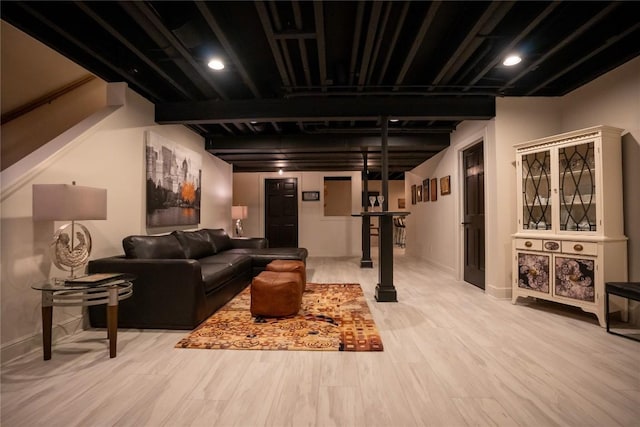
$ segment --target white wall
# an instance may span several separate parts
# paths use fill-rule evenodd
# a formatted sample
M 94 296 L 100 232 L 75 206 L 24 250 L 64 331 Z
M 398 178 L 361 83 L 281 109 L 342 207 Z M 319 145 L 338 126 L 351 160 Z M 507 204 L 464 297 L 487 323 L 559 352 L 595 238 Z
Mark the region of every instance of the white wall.
M 487 226 L 486 231 L 486 293 L 501 298 L 511 297 L 511 236 L 516 230 L 516 185 L 515 152 L 513 145 L 521 142 L 554 134 L 559 132 L 560 115 L 559 98 L 537 98 L 496 98 L 496 115 L 493 142 L 485 145 L 485 166 L 486 180 L 485 195 Z
M 511 235 L 516 229 L 515 151 L 513 145 L 528 140 L 601 124 L 625 128 L 623 139 L 623 165 L 625 209 L 625 232 L 630 239 L 629 250 L 630 280 L 640 280 L 640 263 L 634 261 L 640 259 L 640 198 L 638 192 L 640 181 L 640 114 L 640 58 L 637 58 L 562 98 L 496 98 L 496 119 L 486 122 L 463 122 L 451 136 L 451 146 L 408 173 L 405 184 L 408 206 L 412 213 L 407 220 L 407 253 L 416 256 L 453 273 L 458 279 L 462 277 L 461 211 L 462 201 L 460 197 L 462 188 L 460 155 L 463 149 L 479 139 L 484 139 L 485 172 L 486 262 L 486 294 L 505 298 L 510 296 L 511 270 Z M 452 196 L 438 196 L 438 202 L 410 204 L 410 185 L 421 183 L 424 178 L 440 177 L 451 175 Z
M 453 164 L 455 160 L 451 148 L 439 153 L 426 162 L 409 172 L 405 173 L 405 187 L 407 207 L 411 214 L 406 217 L 406 253 L 426 260 L 453 274 L 455 262 L 455 241 L 451 237 L 454 231 L 455 223 L 452 219 L 454 214 L 454 199 L 451 195 L 441 196 L 439 188 L 437 201 L 419 202 L 412 206 L 412 198 L 411 189 L 412 185 L 422 185 L 424 179 L 439 178 L 450 174 L 454 169 Z M 452 175 L 451 182 L 452 189 L 456 186 L 456 180 Z
M 324 176 L 351 176 L 352 194 L 352 213 L 361 212 L 360 202 L 362 187 L 360 172 L 350 171 L 346 172 L 305 172 L 285 173 L 281 176 L 276 173 L 233 173 L 233 205 L 245 205 L 249 207 L 248 219 L 243 221 L 244 236 L 265 236 L 264 211 L 264 179 L 298 178 L 299 246 L 307 248 L 310 256 L 361 256 L 361 219 L 357 217 L 324 217 Z M 301 191 L 320 191 L 320 201 L 310 201 L 302 202 Z
M 624 129 L 622 137 L 623 176 L 623 186 L 625 229 L 625 235 L 630 239 L 628 243 L 629 264 L 629 281 L 640 281 L 640 168 L 640 106 L 640 56 L 623 66 L 613 70 L 590 84 L 576 90 L 562 98 L 562 130 L 566 131 L 604 124 Z
M 388 194 L 389 198 L 388 203 L 388 210 L 392 211 L 407 210 L 406 206 L 407 200 L 405 196 L 405 186 L 404 181 L 400 180 L 388 180 Z M 378 191 L 381 195 L 382 181 L 380 180 L 369 180 L 368 183 L 368 188 L 369 192 L 374 191 Z M 405 208 L 399 208 L 398 203 L 398 198 L 405 198 Z M 408 201 L 410 205 L 410 197 Z M 375 217 L 371 219 L 376 219 Z
M 201 154 L 203 159 L 202 172 L 201 227 L 224 228 L 230 231 L 230 211 L 232 195 L 232 170 L 230 165 L 204 151 L 204 140 L 184 126 L 160 126 L 154 123 L 154 107 L 151 103 L 123 85 L 109 85 L 121 91 L 119 98 L 126 101 L 124 107 L 107 109 L 106 117 L 79 135 L 73 129 L 62 135 L 74 135 L 53 154 L 34 166 L 27 157 L 11 168 L 11 183 L 2 175 L 2 205 L 1 209 L 2 251 L 1 263 L 2 321 L 1 339 L 3 359 L 10 358 L 34 348 L 40 349 L 40 293 L 31 289 L 31 285 L 51 277 L 67 275 L 52 266 L 47 248 L 58 222 L 33 222 L 32 217 L 32 185 L 42 183 L 71 183 L 107 189 L 108 220 L 84 222 L 92 234 L 94 246 L 91 258 L 123 254 L 121 240 L 129 234 L 153 234 L 169 230 L 146 230 L 145 197 L 145 160 L 144 131 L 152 130 Z M 72 333 L 82 324 L 80 308 L 54 308 L 54 337 Z M 22 165 L 29 165 L 20 173 L 16 169 Z M 32 158 L 38 158 L 38 153 L 33 153 Z M 84 121 L 76 127 L 83 128 Z M 46 145 L 39 150 L 47 150 Z

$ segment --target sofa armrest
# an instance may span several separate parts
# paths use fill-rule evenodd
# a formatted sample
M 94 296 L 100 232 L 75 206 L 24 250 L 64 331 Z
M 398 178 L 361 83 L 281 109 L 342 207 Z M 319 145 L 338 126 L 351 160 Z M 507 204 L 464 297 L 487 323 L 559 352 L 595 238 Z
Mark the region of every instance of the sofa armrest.
M 261 249 L 268 248 L 268 239 L 264 238 L 258 238 L 256 237 L 252 238 L 236 237 L 231 239 L 231 244 L 233 249 Z
M 161 325 L 166 328 L 177 329 L 195 327 L 207 314 L 206 296 L 203 283 L 200 263 L 196 260 L 188 259 L 130 259 L 120 256 L 99 259 L 90 261 L 88 267 L 88 273 L 118 272 L 135 274 L 136 278 L 133 283 L 133 292 L 132 297 L 122 302 L 119 308 L 119 324 L 124 327 L 144 327 L 148 325 Z M 94 320 L 92 315 L 92 326 Z

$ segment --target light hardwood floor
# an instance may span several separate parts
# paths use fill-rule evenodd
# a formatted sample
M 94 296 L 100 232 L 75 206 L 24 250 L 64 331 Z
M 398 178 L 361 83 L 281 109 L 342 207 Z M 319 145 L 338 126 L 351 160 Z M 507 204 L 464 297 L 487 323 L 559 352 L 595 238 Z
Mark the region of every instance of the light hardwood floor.
M 109 360 L 105 330 L 88 330 L 54 345 L 52 360 L 44 362 L 40 351 L 2 365 L 1 426 L 25 426 L 333 426 L 457 426 L 478 425 L 527 426 L 640 426 L 640 343 L 605 333 L 593 316 L 555 307 L 549 303 L 516 305 L 486 296 L 483 292 L 417 260 L 397 254 L 394 273 L 399 303 L 376 303 L 373 296 L 378 270 L 360 270 L 358 258 L 309 258 L 308 265 L 310 282 L 359 282 L 362 286 L 383 339 L 384 353 L 242 351 L 174 349 L 174 345 L 187 331 L 120 330 L 117 357 Z

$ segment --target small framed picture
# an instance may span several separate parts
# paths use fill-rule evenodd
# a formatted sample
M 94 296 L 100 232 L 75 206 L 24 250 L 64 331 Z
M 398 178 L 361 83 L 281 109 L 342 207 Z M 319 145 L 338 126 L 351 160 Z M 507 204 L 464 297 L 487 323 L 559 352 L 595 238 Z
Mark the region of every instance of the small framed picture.
M 417 186 L 412 184 L 411 189 L 412 205 L 414 205 L 416 204 L 417 190 Z
M 416 200 L 417 202 L 421 202 L 422 200 L 423 186 L 421 185 L 417 185 L 416 194 Z
M 445 176 L 447 177 L 443 177 L 440 179 L 441 195 L 447 195 L 451 193 L 450 182 L 450 176 Z
M 431 201 L 437 201 L 437 185 L 438 181 L 437 178 L 433 178 L 430 182 L 430 189 Z
M 320 192 L 318 191 L 303 191 L 302 194 L 302 201 L 319 201 L 320 199 Z
M 398 198 L 398 208 L 401 209 L 405 209 L 406 207 L 406 205 L 405 198 Z
M 430 183 L 429 179 L 425 179 L 424 181 L 423 179 L 423 202 L 427 202 L 430 200 L 430 196 L 429 183 Z

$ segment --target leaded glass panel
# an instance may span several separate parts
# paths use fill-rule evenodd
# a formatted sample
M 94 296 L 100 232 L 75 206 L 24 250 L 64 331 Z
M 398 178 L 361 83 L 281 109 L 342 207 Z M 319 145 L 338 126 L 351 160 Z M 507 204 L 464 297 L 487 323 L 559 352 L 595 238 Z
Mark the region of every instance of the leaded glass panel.
M 552 228 L 551 203 L 550 151 L 543 151 L 534 153 L 527 154 L 522 157 L 523 226 L 524 229 L 548 230 Z
M 597 231 L 596 204 L 595 196 L 596 192 L 595 161 L 594 142 L 559 148 L 559 158 L 560 214 L 560 230 L 575 231 Z

